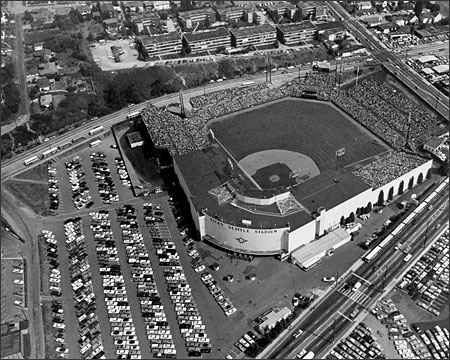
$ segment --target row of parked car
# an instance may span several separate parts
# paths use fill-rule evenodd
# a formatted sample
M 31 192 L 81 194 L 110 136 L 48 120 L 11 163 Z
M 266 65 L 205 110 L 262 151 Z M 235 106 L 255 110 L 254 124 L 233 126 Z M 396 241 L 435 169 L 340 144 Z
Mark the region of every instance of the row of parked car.
M 71 286 L 74 292 L 75 308 L 76 315 L 78 319 L 78 328 L 80 335 L 79 344 L 81 357 L 84 359 L 105 359 L 104 347 L 102 341 L 95 295 L 93 290 L 92 275 L 86 249 L 86 245 L 82 227 L 82 219 L 78 217 L 74 219 L 69 219 L 64 222 L 64 228 L 69 259 L 70 264 L 69 269 L 71 276 Z
M 24 304 L 24 294 L 23 290 L 24 280 L 23 281 L 24 275 L 24 269 L 23 262 L 20 258 L 20 260 L 13 260 L 12 270 L 13 274 L 17 274 L 22 278 L 20 279 L 14 279 L 13 282 L 15 285 L 20 286 L 19 288 L 15 288 L 13 292 L 14 298 L 14 305 L 18 307 L 22 308 Z
M 90 227 L 93 232 L 96 245 L 96 253 L 99 265 L 99 272 L 102 277 L 103 293 L 104 293 L 110 327 L 110 335 L 112 336 L 116 350 L 116 354 L 119 359 L 126 358 L 137 359 L 141 359 L 141 350 L 139 346 L 139 342 L 136 335 L 136 331 L 131 314 L 131 310 L 126 290 L 125 281 L 121 269 L 118 252 L 113 236 L 109 214 L 108 210 L 100 210 L 97 212 L 91 212 L 90 214 L 92 221 Z
M 449 293 L 449 288 L 448 284 L 449 278 L 449 271 L 448 267 L 449 261 L 449 251 L 448 246 L 449 242 L 448 235 L 440 237 L 426 254 L 422 256 L 410 270 L 404 276 L 397 286 L 402 289 L 413 284 L 421 295 L 421 299 L 417 303 L 417 305 L 437 316 L 439 315 L 443 304 L 435 304 L 436 299 L 444 293 L 446 298 Z
M 121 180 L 122 186 L 131 187 L 131 182 L 129 178 L 129 176 L 124 163 L 123 159 L 119 157 L 116 157 L 115 160 L 115 164 L 117 168 L 117 173 L 118 173 Z
M 84 207 L 89 207 L 93 204 L 92 200 L 86 180 L 85 172 L 81 163 L 81 159 L 79 156 L 75 156 L 73 159 L 65 163 L 71 186 L 72 194 L 72 200 L 75 206 L 78 210 Z
M 64 312 L 63 305 L 61 300 L 54 299 L 51 303 L 54 328 L 57 332 L 54 334 L 55 340 L 58 344 L 55 350 L 60 358 L 66 358 L 69 350 L 66 345 L 65 329 L 54 325 L 64 324 Z
M 110 170 L 106 159 L 106 155 L 102 152 L 94 152 L 90 154 L 90 158 L 92 163 L 92 169 L 95 177 L 98 184 L 98 189 L 101 197 L 104 204 L 111 204 L 113 201 L 118 202 L 119 200 L 119 196 L 115 188 L 115 185 L 111 176 Z
M 377 339 L 371 328 L 364 323 L 359 323 L 349 336 L 339 342 L 337 346 L 332 349 L 326 359 L 357 359 L 364 358 L 364 359 L 387 358 L 383 353 L 383 347 L 376 341 Z
M 58 183 L 56 166 L 50 163 L 49 162 L 47 166 L 48 184 L 48 191 L 50 200 L 50 204 L 49 206 L 50 210 L 54 210 L 54 211 L 58 210 L 60 201 L 59 194 L 59 188 Z
M 225 313 L 226 316 L 230 316 L 238 310 L 234 306 L 229 298 L 228 298 L 209 272 L 201 274 L 201 280 L 207 287 L 210 293 L 212 294 L 216 301 Z
M 122 240 L 125 245 L 128 261 L 131 267 L 132 278 L 136 285 L 137 289 L 137 296 L 139 300 L 141 309 L 141 313 L 146 325 L 146 331 L 147 337 L 150 341 L 152 354 L 154 358 L 176 358 L 176 351 L 169 325 L 163 306 L 160 294 L 157 288 L 148 253 L 143 241 L 143 237 L 139 229 L 134 207 L 130 205 L 125 205 L 117 210 L 117 220 L 122 230 Z
M 449 331 L 445 328 L 441 329 L 441 328 L 438 324 L 432 328 L 427 330 L 423 333 L 420 336 L 429 351 L 435 359 L 449 359 Z
M 151 235 L 156 254 L 159 260 L 159 264 L 164 267 L 163 272 L 171 300 L 175 308 L 176 315 L 181 334 L 184 339 L 188 356 L 195 357 L 201 356 L 202 353 L 210 353 L 212 348 L 210 340 L 205 331 L 205 326 L 202 321 L 198 308 L 193 298 L 191 289 L 180 262 L 180 258 L 176 250 L 175 244 L 172 240 L 161 207 L 157 205 L 154 206 L 148 203 L 143 206 L 147 212 L 162 219 L 163 221 L 153 223 L 150 228 Z
M 60 267 L 57 250 L 58 246 L 58 242 L 55 238 L 55 236 L 52 231 L 44 229 L 42 230 L 41 239 L 45 240 L 47 253 L 47 258 L 50 268 L 49 290 L 51 295 L 58 297 L 62 295 L 61 291 L 60 282 L 61 279 L 59 265 Z

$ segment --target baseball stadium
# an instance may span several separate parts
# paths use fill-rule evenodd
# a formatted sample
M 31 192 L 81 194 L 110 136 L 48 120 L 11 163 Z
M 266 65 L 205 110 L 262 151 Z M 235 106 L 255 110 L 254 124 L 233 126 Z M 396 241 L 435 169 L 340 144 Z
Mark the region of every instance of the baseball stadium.
M 353 221 L 358 214 L 370 212 L 374 206 L 422 182 L 431 168 L 432 160 L 398 149 L 396 145 L 385 140 L 341 108 L 320 82 L 290 83 L 277 89 L 263 84 L 256 85 L 252 88 L 220 91 L 190 99 L 194 110 L 184 120 L 150 105 L 142 114 L 146 130 L 155 148 L 168 150 L 173 160 L 174 170 L 190 204 L 191 214 L 201 239 L 228 251 L 257 255 L 277 255 L 284 259 L 301 249 L 311 257 L 311 248 L 320 248 L 329 251 L 351 239 L 343 225 Z M 310 96 L 312 89 L 317 92 L 316 99 L 305 99 L 300 95 L 306 86 Z M 162 135 L 169 128 L 168 135 Z

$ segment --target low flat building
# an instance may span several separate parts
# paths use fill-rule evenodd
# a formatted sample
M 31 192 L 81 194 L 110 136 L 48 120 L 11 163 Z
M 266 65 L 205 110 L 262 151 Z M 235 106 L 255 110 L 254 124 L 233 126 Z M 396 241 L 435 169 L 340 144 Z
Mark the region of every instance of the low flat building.
M 377 16 L 373 16 L 375 17 L 369 17 L 362 20 L 365 24 L 366 24 L 367 28 L 372 28 L 376 27 L 382 23 L 382 21 L 381 17 Z
M 153 12 L 146 12 L 148 13 L 131 14 L 130 16 L 130 20 L 134 23 L 136 24 L 138 32 L 140 32 L 146 28 L 158 27 L 161 23 L 161 19 L 159 15 L 157 13 Z
M 58 70 L 55 62 L 50 62 L 46 63 L 43 63 L 39 64 L 38 69 L 39 76 L 44 76 L 57 74 L 58 72 Z
M 439 152 L 439 149 L 442 143 L 442 139 L 436 137 L 429 140 L 423 145 L 423 149 L 435 155 Z
M 134 148 L 139 147 L 144 145 L 144 141 L 140 133 L 141 132 L 133 132 L 126 135 L 129 142 L 131 148 Z
M 277 39 L 277 33 L 275 29 L 269 24 L 264 24 L 259 26 L 236 29 L 230 29 L 231 38 L 231 42 L 232 46 L 237 47 L 244 47 L 252 45 L 257 46 L 272 45 Z
M 192 33 L 187 33 L 183 34 L 183 46 L 190 49 L 192 54 L 210 50 L 215 50 L 220 47 L 230 47 L 231 43 L 230 35 L 226 28 L 221 27 L 214 30 Z
M 449 72 L 449 65 L 447 64 L 442 64 L 440 65 L 434 66 L 432 69 L 436 74 L 441 75 L 448 74 Z
M 313 1 L 302 1 L 297 3 L 297 5 L 303 19 L 305 18 L 319 20 L 323 20 L 327 18 L 328 16 L 328 9 L 326 5 Z
M 40 106 L 44 108 L 48 108 L 52 103 L 52 101 L 53 99 L 51 94 L 47 94 L 40 96 L 39 102 L 40 100 Z
M 143 46 L 146 50 L 149 56 L 152 57 L 160 55 L 164 55 L 179 54 L 181 50 L 182 46 L 182 42 L 180 36 L 177 32 L 172 32 L 170 33 L 161 35 L 149 36 L 141 36 L 139 39 Z
M 38 79 L 37 84 L 39 91 L 46 91 L 50 90 L 50 82 L 48 78 L 40 78 L 42 79 Z
M 279 40 L 282 44 L 289 45 L 297 45 L 303 42 L 311 41 L 316 37 L 317 29 L 315 25 L 309 21 L 304 21 L 300 23 L 282 24 L 276 25 L 277 31 L 277 36 Z
M 277 323 L 278 323 L 283 319 L 287 319 L 292 313 L 292 312 L 289 308 L 285 307 L 281 309 L 277 308 L 276 308 L 271 311 L 266 315 L 262 318 L 262 321 L 258 326 L 260 332 L 263 333 L 267 330 L 269 330 L 275 327 Z
M 344 49 L 338 49 L 335 53 L 336 56 L 343 57 L 348 57 L 353 56 L 358 54 L 362 54 L 366 53 L 366 50 L 364 46 L 363 45 L 353 44 L 355 45 L 351 45 Z
M 336 21 L 334 22 L 330 22 L 315 24 L 317 32 L 319 39 L 326 40 L 334 41 L 338 39 L 343 39 L 347 33 L 347 31 L 344 25 L 341 21 Z
M 385 34 L 389 33 L 398 29 L 400 27 L 394 23 L 382 23 L 376 27 L 377 30 Z

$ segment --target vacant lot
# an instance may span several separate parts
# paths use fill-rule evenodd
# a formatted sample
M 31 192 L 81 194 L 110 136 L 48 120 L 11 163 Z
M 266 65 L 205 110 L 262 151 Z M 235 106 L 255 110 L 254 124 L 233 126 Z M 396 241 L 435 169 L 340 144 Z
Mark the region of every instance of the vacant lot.
M 47 182 L 43 183 L 36 183 L 25 181 L 20 181 L 8 180 L 1 185 L 4 186 L 20 201 L 37 213 L 37 214 L 44 215 L 48 212 L 50 201 L 49 203 L 48 188 Z
M 144 67 L 149 65 L 149 63 L 137 60 L 138 51 L 131 46 L 130 47 L 130 43 L 133 44 L 132 40 L 126 39 L 128 40 L 123 40 L 109 41 L 104 44 L 96 44 L 96 48 L 91 48 L 92 57 L 97 63 L 103 71 L 107 71 L 125 69 L 135 67 Z M 125 53 L 120 56 L 121 61 L 117 64 L 112 57 L 111 46 L 117 46 L 122 48 Z

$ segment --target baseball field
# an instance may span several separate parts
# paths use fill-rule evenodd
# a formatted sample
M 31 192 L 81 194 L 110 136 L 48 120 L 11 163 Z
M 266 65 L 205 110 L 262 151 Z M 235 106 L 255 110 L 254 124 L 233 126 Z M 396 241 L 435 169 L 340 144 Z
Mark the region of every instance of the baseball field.
M 343 167 L 356 164 L 389 150 L 383 142 L 331 104 L 319 101 L 298 99 L 285 99 L 264 105 L 219 119 L 209 124 L 219 141 L 244 168 L 252 154 L 261 153 L 266 154 L 266 161 L 259 159 L 257 167 L 247 168 L 249 174 L 254 174 L 259 177 L 258 170 L 265 169 L 263 178 L 275 180 L 275 174 L 281 178 L 286 176 L 285 172 L 270 174 L 270 169 L 264 168 L 283 169 L 279 166 L 271 166 L 275 164 L 285 164 L 293 171 L 300 168 L 314 176 L 321 172 L 332 169 L 338 165 Z M 299 154 L 298 164 L 292 163 L 292 155 L 287 155 L 290 159 L 283 159 L 283 153 L 290 154 L 291 152 Z M 336 151 L 345 147 L 345 154 L 337 159 Z M 281 185 L 284 181 L 272 181 L 276 185 Z M 278 154 L 275 156 L 269 156 L 271 150 Z M 276 150 L 287 150 L 282 152 Z

